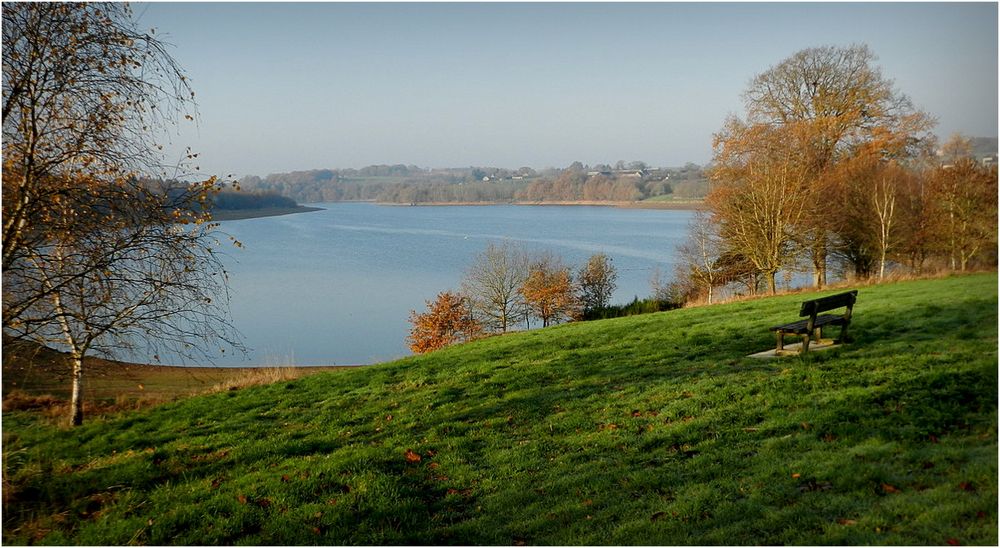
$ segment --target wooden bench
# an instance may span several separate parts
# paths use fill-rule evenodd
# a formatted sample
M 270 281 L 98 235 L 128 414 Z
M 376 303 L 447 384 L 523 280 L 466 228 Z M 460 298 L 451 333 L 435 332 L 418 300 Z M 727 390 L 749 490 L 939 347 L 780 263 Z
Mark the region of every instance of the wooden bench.
M 804 320 L 769 328 L 776 333 L 776 354 L 781 354 L 784 348 L 784 334 L 802 335 L 802 347 L 800 353 L 808 352 L 811 338 L 815 336 L 815 341 L 819 342 L 821 338 L 821 329 L 825 326 L 841 326 L 840 336 L 833 343 L 842 343 L 847 342 L 847 332 L 857 295 L 857 290 L 803 302 L 798 316 L 809 318 Z M 841 315 L 818 314 L 845 307 L 845 312 Z

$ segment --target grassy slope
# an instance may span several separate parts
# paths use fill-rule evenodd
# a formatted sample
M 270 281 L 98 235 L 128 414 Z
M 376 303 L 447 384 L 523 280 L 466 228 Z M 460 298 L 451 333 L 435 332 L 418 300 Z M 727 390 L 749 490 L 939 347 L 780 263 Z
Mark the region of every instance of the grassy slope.
M 843 349 L 774 361 L 755 361 L 742 356 L 772 344 L 767 326 L 793 319 L 801 295 L 558 327 L 495 338 L 389 364 L 187 400 L 70 431 L 39 425 L 23 414 L 4 414 L 4 543 L 418 544 L 997 544 L 997 276 L 980 275 L 861 288 L 853 327 L 856 343 Z

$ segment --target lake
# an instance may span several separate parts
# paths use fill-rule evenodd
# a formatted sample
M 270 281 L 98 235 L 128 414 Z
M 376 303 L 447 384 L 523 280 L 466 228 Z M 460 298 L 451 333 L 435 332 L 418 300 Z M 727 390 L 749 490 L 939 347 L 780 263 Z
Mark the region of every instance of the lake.
M 465 269 L 489 242 L 508 240 L 521 244 L 529 251 L 551 250 L 576 268 L 597 252 L 609 255 L 618 271 L 618 286 L 612 302 L 621 303 L 651 295 L 650 277 L 657 266 L 668 279 L 674 272 L 676 249 L 685 236 L 692 211 L 628 209 L 580 206 L 388 206 L 366 203 L 313 204 L 325 210 L 291 215 L 222 222 L 221 230 L 239 240 L 245 247 L 228 250 L 225 262 L 230 272 L 232 318 L 250 350 L 249 359 L 217 358 L 217 365 L 349 365 L 373 363 L 410 355 L 405 340 L 410 328 L 408 320 L 411 310 L 425 311 L 425 302 L 444 290 L 458 290 Z

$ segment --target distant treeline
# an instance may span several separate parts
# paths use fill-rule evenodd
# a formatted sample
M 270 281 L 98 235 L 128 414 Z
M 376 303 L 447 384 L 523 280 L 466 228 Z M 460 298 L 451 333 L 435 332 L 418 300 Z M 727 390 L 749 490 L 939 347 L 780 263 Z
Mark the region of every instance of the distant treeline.
M 589 166 L 576 162 L 564 169 L 552 168 L 539 172 L 529 167 L 514 169 L 487 167 L 432 169 L 401 165 L 379 165 L 356 169 L 331 170 L 325 169 L 275 174 L 266 177 L 248 176 L 240 180 L 240 188 L 252 192 L 277 194 L 300 202 L 374 201 L 387 203 L 510 202 L 583 201 L 635 201 L 664 196 L 686 199 L 702 198 L 707 192 L 707 182 L 701 167 L 691 163 L 679 168 L 651 168 L 642 162 L 625 163 L 620 161 L 614 166 L 603 164 Z
M 214 208 L 222 210 L 239 210 L 273 208 L 294 208 L 298 206 L 294 199 L 273 192 L 259 191 L 247 191 L 227 189 L 216 194 L 213 199 Z

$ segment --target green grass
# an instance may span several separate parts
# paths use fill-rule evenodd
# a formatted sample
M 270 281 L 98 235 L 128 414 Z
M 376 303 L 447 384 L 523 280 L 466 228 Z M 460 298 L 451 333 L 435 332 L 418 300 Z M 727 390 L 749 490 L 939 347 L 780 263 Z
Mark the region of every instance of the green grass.
M 770 362 L 743 357 L 773 344 L 767 326 L 795 319 L 801 295 L 562 326 L 489 339 L 391 363 L 181 401 L 71 430 L 46 426 L 24 412 L 4 414 L 4 543 L 9 544 L 752 544 L 997 544 L 997 276 L 993 273 L 861 288 L 853 325 L 854 345 Z

